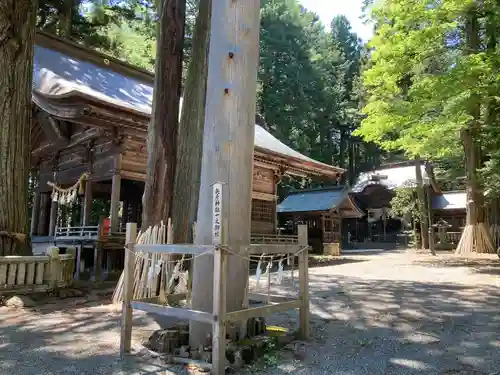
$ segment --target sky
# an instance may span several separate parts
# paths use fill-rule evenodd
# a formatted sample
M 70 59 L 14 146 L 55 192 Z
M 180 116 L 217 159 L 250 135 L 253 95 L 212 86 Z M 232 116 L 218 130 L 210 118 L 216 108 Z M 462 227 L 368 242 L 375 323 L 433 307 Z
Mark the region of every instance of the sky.
M 364 25 L 362 20 L 360 18 L 362 15 L 362 0 L 298 0 L 305 8 L 318 14 L 322 22 L 327 26 L 328 26 L 335 15 L 343 14 L 347 17 L 351 24 L 353 29 L 363 41 L 368 41 L 372 35 L 372 31 L 370 26 Z

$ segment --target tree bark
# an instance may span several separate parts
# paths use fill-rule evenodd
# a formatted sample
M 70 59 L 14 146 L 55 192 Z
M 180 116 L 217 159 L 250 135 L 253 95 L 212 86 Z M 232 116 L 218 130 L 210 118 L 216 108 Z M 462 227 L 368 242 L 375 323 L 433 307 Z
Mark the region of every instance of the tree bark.
M 193 237 L 192 228 L 195 221 L 198 207 L 203 139 L 203 128 L 204 124 L 208 62 L 209 33 L 211 9 L 211 0 L 200 0 L 199 7 L 193 34 L 192 54 L 188 69 L 183 96 L 183 103 L 178 138 L 178 150 L 172 207 L 173 237 L 174 243 L 186 243 L 191 242 Z
M 60 22 L 60 32 L 62 36 L 66 38 L 70 38 L 72 33 L 73 17 L 73 10 L 76 4 L 75 4 L 74 0 L 65 0 L 62 5 L 62 12 Z
M 212 17 L 210 33 L 210 47 L 208 71 L 206 112 L 204 131 L 202 166 L 197 224 L 196 244 L 212 243 L 212 185 L 218 181 L 223 183 L 222 194 L 222 237 L 234 253 L 240 252 L 242 246 L 248 245 L 250 241 L 252 174 L 255 126 L 257 73 L 259 58 L 259 25 L 260 5 L 258 0 L 248 0 L 235 2 L 214 1 L 212 5 Z M 213 312 L 213 280 L 214 264 L 213 257 L 205 256 L 194 259 L 193 274 L 192 309 Z M 225 287 L 226 291 L 227 311 L 233 311 L 241 309 L 248 277 L 248 263 L 237 255 L 228 258 L 228 282 Z M 190 331 L 190 341 L 196 347 L 204 342 L 211 327 L 200 323 L 191 322 Z
M 0 172 L 1 179 L 0 186 L 0 255 L 22 255 L 31 254 L 31 248 L 29 238 L 28 181 L 30 162 L 30 134 L 32 119 L 31 93 L 32 89 L 33 59 L 36 5 L 32 0 L 2 0 L 0 4 Z
M 158 31 L 155 71 L 155 83 L 151 121 L 148 128 L 148 137 L 147 141 L 148 153 L 148 165 L 143 202 L 142 228 L 158 224 L 162 221 L 167 222 L 170 215 L 174 186 L 178 128 L 181 91 L 182 63 L 185 15 L 185 0 L 160 0 L 158 12 L 160 16 Z
M 479 141 L 481 106 L 480 99 L 473 94 L 470 100 L 469 111 L 472 118 L 466 129 L 462 130 L 461 135 L 466 162 L 467 200 L 466 211 L 467 209 L 466 224 L 456 250 L 456 254 L 466 254 L 474 251 L 481 253 L 495 253 L 495 248 L 489 230 L 485 224 L 486 217 L 485 213 L 483 189 L 478 177 L 478 170 L 481 166 L 481 148 Z M 465 23 L 467 51 L 468 54 L 479 52 L 481 42 L 479 32 L 480 29 L 476 6 L 473 6 L 467 15 Z
M 417 194 L 419 203 L 420 225 L 422 244 L 422 248 L 429 249 L 428 227 L 428 214 L 426 201 L 421 167 L 422 163 L 420 158 L 416 156 L 415 161 L 415 169 L 417 188 Z

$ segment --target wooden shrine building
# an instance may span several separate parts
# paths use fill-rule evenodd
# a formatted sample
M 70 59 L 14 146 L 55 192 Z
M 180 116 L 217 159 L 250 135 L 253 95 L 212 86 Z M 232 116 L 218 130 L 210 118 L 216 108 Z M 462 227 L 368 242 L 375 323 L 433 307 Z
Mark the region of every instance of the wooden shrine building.
M 442 219 L 450 225 L 450 230 L 456 232 L 460 232 L 465 225 L 466 215 L 466 191 L 448 191 L 439 195 L 435 195 L 432 199 L 433 218 L 435 223 Z
M 147 128 L 150 117 L 153 88 L 153 75 L 123 62 L 45 33 L 37 33 L 36 40 L 34 66 L 33 109 L 35 113 L 31 139 L 32 165 L 38 181 L 33 204 L 31 227 L 31 233 L 35 236 L 53 236 L 58 218 L 58 203 L 51 199 L 52 187 L 47 183 L 54 182 L 61 187 L 67 187 L 76 183 L 83 174 L 88 174 L 85 184 L 85 194 L 78 206 L 81 212 L 71 225 L 83 225 L 96 224 L 97 216 L 92 211 L 96 200 L 102 199 L 106 208 L 104 214 L 111 217 L 111 231 L 119 231 L 123 222 L 130 221 L 140 222 L 142 198 L 146 176 L 147 153 L 146 144 Z M 342 169 L 315 161 L 295 151 L 281 142 L 260 126 L 256 124 L 253 180 L 252 233 L 276 233 L 276 185 L 283 174 L 302 176 L 320 176 L 327 179 L 335 180 L 343 173 Z
M 355 219 L 363 217 L 364 213 L 356 204 L 353 199 L 349 194 L 348 188 L 341 186 L 334 186 L 334 187 L 306 190 L 302 190 L 290 193 L 278 206 L 278 213 L 281 223 L 295 228 L 299 224 L 308 224 L 309 242 L 312 247 L 314 252 L 324 253 L 329 253 L 329 247 L 335 243 L 338 247 L 341 241 L 342 223 L 342 219 L 346 219 L 351 218 Z

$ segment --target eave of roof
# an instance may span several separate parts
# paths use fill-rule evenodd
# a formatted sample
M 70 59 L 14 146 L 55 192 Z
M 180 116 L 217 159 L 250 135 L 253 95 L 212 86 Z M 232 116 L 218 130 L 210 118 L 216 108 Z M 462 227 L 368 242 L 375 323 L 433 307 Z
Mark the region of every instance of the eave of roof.
M 332 210 L 340 208 L 346 201 L 354 215 L 348 215 L 351 217 L 362 217 L 364 214 L 357 206 L 348 193 L 348 189 L 344 187 L 331 187 L 329 188 L 324 188 L 305 190 L 300 190 L 292 192 L 278 205 L 277 212 L 281 214 L 287 214 L 311 212 L 328 212 Z
M 359 193 L 363 191 L 367 186 L 374 185 L 381 185 L 390 190 L 403 187 L 411 187 L 416 185 L 415 166 L 408 163 L 401 165 L 391 166 L 388 168 L 382 168 L 375 170 L 361 173 L 356 182 L 352 188 L 352 192 Z M 423 180 L 425 185 L 428 185 L 430 180 L 424 165 L 422 163 L 421 168 Z M 378 180 L 374 180 L 374 178 L 378 178 Z
M 444 192 L 440 195 L 432 197 L 432 208 L 440 210 L 466 210 L 467 197 L 465 191 L 450 191 L 448 192 Z
M 150 117 L 151 112 L 153 76 L 148 72 L 98 52 L 89 50 L 81 46 L 40 31 L 36 38 L 34 69 L 34 101 L 39 106 L 43 102 L 35 97 L 42 97 L 53 102 L 71 98 L 80 98 L 82 102 L 93 102 L 100 101 L 112 108 L 134 113 L 139 116 Z M 255 146 L 271 156 L 278 156 L 283 157 L 289 162 L 297 164 L 300 169 L 310 169 L 328 176 L 334 177 L 344 173 L 343 169 L 314 160 L 298 152 L 287 146 L 261 127 L 256 124 Z

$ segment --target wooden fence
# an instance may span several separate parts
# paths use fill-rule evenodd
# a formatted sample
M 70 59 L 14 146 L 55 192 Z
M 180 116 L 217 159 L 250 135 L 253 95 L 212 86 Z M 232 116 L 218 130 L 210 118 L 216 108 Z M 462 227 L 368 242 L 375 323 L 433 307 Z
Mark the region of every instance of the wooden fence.
M 204 322 L 212 325 L 212 374 L 219 375 L 225 374 L 226 356 L 226 324 L 233 322 L 239 322 L 246 327 L 245 321 L 254 317 L 259 317 L 298 308 L 300 316 L 300 334 L 305 340 L 309 334 L 309 297 L 308 274 L 308 259 L 307 226 L 300 224 L 297 239 L 298 243 L 276 244 L 250 244 L 243 249 L 245 254 L 254 255 L 299 256 L 299 293 L 298 297 L 289 298 L 281 296 L 262 295 L 254 293 L 245 295 L 244 309 L 237 311 L 226 312 L 226 297 L 227 271 L 228 257 L 237 256 L 224 246 L 212 245 L 176 244 L 136 244 L 136 224 L 128 222 L 126 236 L 127 248 L 125 254 L 124 283 L 120 351 L 122 356 L 131 350 L 132 318 L 133 309 L 174 317 L 184 320 Z M 178 308 L 159 303 L 158 297 L 137 300 L 133 300 L 134 270 L 135 254 L 140 252 L 145 253 L 178 254 L 198 256 L 209 252 L 213 253 L 214 263 L 213 296 L 213 312 L 196 311 L 188 308 Z M 248 298 L 266 301 L 268 305 L 248 308 Z
M 41 292 L 61 287 L 65 287 L 72 284 L 75 265 L 76 253 L 76 249 L 67 249 L 68 254 L 59 254 L 59 248 L 53 247 L 47 256 L 10 256 L 0 257 L 0 295 L 14 293 Z
M 251 233 L 251 244 L 262 244 L 266 243 L 283 244 L 298 244 L 298 235 L 291 235 L 269 234 L 257 234 Z

